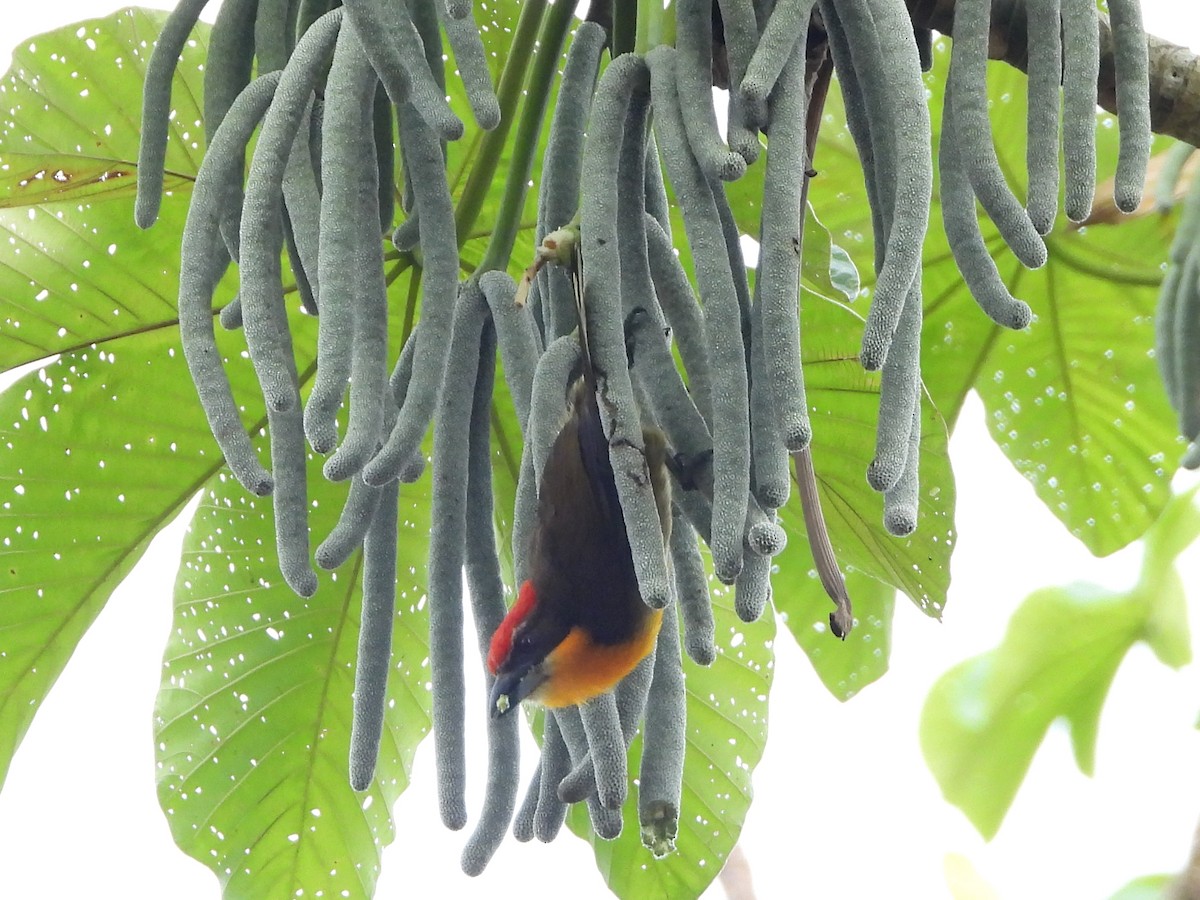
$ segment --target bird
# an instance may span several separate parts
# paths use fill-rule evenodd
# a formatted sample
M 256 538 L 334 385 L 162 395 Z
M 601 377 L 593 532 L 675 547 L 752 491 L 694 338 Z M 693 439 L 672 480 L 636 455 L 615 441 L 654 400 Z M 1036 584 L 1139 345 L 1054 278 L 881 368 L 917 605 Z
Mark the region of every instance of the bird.
M 641 597 L 597 399 L 597 374 L 587 342 L 587 320 L 578 249 L 571 265 L 581 353 L 581 371 L 569 390 L 568 413 L 547 457 L 539 485 L 537 509 L 529 547 L 529 576 L 519 588 L 517 600 L 491 638 L 487 666 L 495 678 L 490 695 L 492 716 L 503 715 L 526 700 L 551 709 L 577 705 L 612 689 L 654 649 L 663 612 L 649 607 Z M 664 434 L 655 427 L 642 428 L 646 462 L 666 544 L 671 522 L 670 454 Z

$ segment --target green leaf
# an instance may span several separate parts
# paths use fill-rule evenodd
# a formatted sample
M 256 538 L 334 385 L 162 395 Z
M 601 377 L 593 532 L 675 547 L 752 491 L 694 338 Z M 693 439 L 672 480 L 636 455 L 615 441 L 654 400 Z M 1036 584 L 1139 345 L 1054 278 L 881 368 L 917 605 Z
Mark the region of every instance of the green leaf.
M 1171 230 L 1158 216 L 1124 220 L 1118 226 L 1069 227 L 1063 217 L 1047 240 L 1050 262 L 1038 272 L 1026 272 L 1003 245 L 991 221 L 981 218 L 983 233 L 1012 292 L 1029 302 L 1037 318 L 1028 330 L 1015 334 L 992 324 L 969 297 L 940 227 L 940 207 L 935 194 L 930 229 L 924 246 L 923 275 L 926 315 L 923 333 L 923 378 L 936 406 L 953 425 L 967 392 L 974 387 L 983 399 L 993 437 L 1055 516 L 1096 555 L 1109 554 L 1142 535 L 1168 501 L 1170 477 L 1181 445 L 1153 357 L 1153 312 Z M 831 92 L 816 163 L 822 174 L 812 184 L 812 198 L 836 241 L 850 252 L 869 283 L 873 279 L 870 218 L 861 184 L 861 169 L 844 125 L 840 96 Z M 995 63 L 988 70 L 992 122 L 1001 164 L 1019 197 L 1024 193 L 1025 75 Z M 937 146 L 947 53 L 940 47 L 934 72 L 926 78 Z M 1117 135 L 1106 116 L 1097 131 L 1098 167 L 1102 178 L 1115 168 Z M 855 304 L 861 313 L 867 298 Z
M 733 611 L 731 589 L 717 586 L 712 593 L 719 655 L 709 668 L 695 666 L 685 657 L 688 731 L 679 830 L 675 852 L 658 860 L 641 843 L 635 788 L 623 808 L 624 828 L 616 841 L 603 841 L 592 834 L 585 805 L 577 803 L 568 814 L 568 827 L 591 841 L 599 870 L 616 896 L 641 900 L 678 900 L 699 896 L 718 875 L 739 836 L 752 799 L 751 774 L 761 758 L 767 735 L 767 703 L 772 677 L 775 626 L 770 611 L 756 623 L 744 624 Z M 641 739 L 640 734 L 629 751 L 629 776 L 632 782 L 640 770 Z
M 180 848 L 215 871 L 227 899 L 321 895 L 362 897 L 372 895 L 383 847 L 394 839 L 390 808 L 407 785 L 415 749 L 429 729 L 427 613 L 421 569 L 401 564 L 384 734 L 375 781 L 362 795 L 349 788 L 347 764 L 361 594 L 361 551 L 334 573 L 322 574 L 319 591 L 309 600 L 297 598 L 277 574 L 271 501 L 248 496 L 225 472 L 209 481 L 187 537 L 176 591 L 173 629 L 167 645 L 155 720 L 159 799 Z M 429 480 L 402 488 L 399 560 L 413 560 L 424 556 L 429 524 Z M 345 497 L 346 484 L 331 485 L 320 475 L 320 460 L 309 461 L 310 526 L 317 540 L 334 526 Z
M 1193 539 L 1200 530 L 1200 518 L 1193 507 L 1194 491 L 1175 500 L 1145 538 L 1146 548 L 1141 579 L 1129 592 L 1113 592 L 1088 584 L 1038 590 L 1025 600 L 1012 617 L 1002 643 L 994 650 L 963 662 L 943 675 L 930 691 L 922 715 L 920 734 L 924 755 L 947 800 L 960 808 L 987 839 L 995 835 L 1048 728 L 1056 719 L 1064 719 L 1069 727 L 1077 764 L 1087 775 L 1092 773 L 1100 712 L 1112 680 L 1127 651 L 1140 640 L 1163 643 L 1167 650 L 1155 650 L 1167 664 L 1180 666 L 1190 660 L 1190 651 L 1180 651 L 1177 641 L 1162 636 L 1163 621 L 1188 635 L 1182 590 L 1162 591 L 1165 567 L 1178 585 L 1173 560 L 1182 547 L 1178 534 L 1180 523 L 1186 519 Z
M 204 482 L 221 467 L 173 333 L 150 332 L 66 355 L 21 378 L 0 396 L 0 444 L 4 449 L 0 527 L 6 550 L 0 606 L 0 631 L 5 635 L 0 660 L 0 780 L 39 705 L 116 586 L 136 563 L 155 534 L 173 519 Z
M 857 572 L 847 573 L 847 585 L 852 601 L 856 624 L 844 641 L 835 640 L 829 631 L 828 618 L 832 608 L 830 600 L 819 580 L 806 542 L 794 541 L 788 545 L 794 557 L 786 574 L 781 570 L 772 577 L 772 595 L 775 609 L 805 654 L 824 685 L 837 699 L 845 701 L 882 676 L 888 669 L 891 645 L 892 619 L 895 606 L 895 588 Z M 807 554 L 807 570 L 802 570 L 797 566 L 802 554 Z
M 9 553 L 0 617 L 6 649 L 0 656 L 0 777 L 36 711 L 92 620 L 153 538 L 222 465 L 197 400 L 178 343 L 175 308 L 180 230 L 187 202 L 179 193 L 165 197 L 158 229 L 145 234 L 132 227 L 132 193 L 119 190 L 98 193 L 71 176 L 51 203 L 44 188 L 27 194 L 40 205 L 22 207 L 21 173 L 35 166 L 62 165 L 65 156 L 89 165 L 93 146 L 96 158 L 118 166 L 135 157 L 138 125 L 127 114 L 139 108 L 145 44 L 156 35 L 164 16 L 131 10 L 26 41 L 2 87 L 15 121 L 0 134 L 0 171 L 8 204 L 0 209 L 0 227 L 8 232 L 7 251 L 0 260 L 0 366 L 63 354 L 22 378 L 0 397 L 0 414 L 8 457 L 5 497 L 0 516 Z M 194 171 L 193 145 L 179 134 L 199 116 L 195 101 L 206 32 L 202 28 L 185 54 L 168 165 Z M 253 370 L 241 356 L 242 338 L 218 334 L 236 393 L 245 399 L 259 396 Z M 262 422 L 261 401 L 245 400 L 246 420 Z M 94 106 L 96 136 L 83 134 Z M 312 359 L 302 351 L 297 364 L 306 368 Z
M 100 20 L 92 20 L 26 41 L 15 51 L 12 67 L 0 83 L 0 101 L 12 110 L 0 132 L 0 237 L 8 249 L 0 258 L 0 370 L 117 337 L 175 326 L 179 242 L 187 204 L 167 197 L 158 226 L 147 234 L 135 227 L 131 210 L 137 154 L 142 81 L 149 46 L 161 28 L 166 13 L 129 9 Z M 207 45 L 207 27 L 202 27 L 184 50 L 173 98 L 176 111 L 167 152 L 167 190 L 187 189 L 198 168 L 201 149 L 192 135 L 199 135 L 199 71 Z

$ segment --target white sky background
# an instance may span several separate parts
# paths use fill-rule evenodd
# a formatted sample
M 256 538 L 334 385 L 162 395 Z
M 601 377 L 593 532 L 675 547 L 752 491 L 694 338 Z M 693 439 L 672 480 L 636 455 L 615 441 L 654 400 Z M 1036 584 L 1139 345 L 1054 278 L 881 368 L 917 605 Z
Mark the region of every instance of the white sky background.
M 997 644 L 1014 606 L 1035 587 L 1087 579 L 1116 589 L 1133 583 L 1141 553 L 1135 548 L 1098 561 L 1067 535 L 987 436 L 979 401 L 970 399 L 951 445 L 959 493 L 952 593 L 941 626 L 903 601 L 897 604 L 891 672 L 844 706 L 829 697 L 786 632 L 780 632 L 767 752 L 754 777 L 757 794 L 742 840 L 760 898 L 947 897 L 942 861 L 947 852 L 964 854 L 1003 898 L 1105 898 L 1135 875 L 1179 869 L 1186 858 L 1200 809 L 1200 734 L 1193 728 L 1200 705 L 1200 677 L 1195 664 L 1176 674 L 1159 664 L 1144 646 L 1134 649 L 1119 672 L 1104 711 L 1094 780 L 1075 770 L 1065 729 L 1052 728 L 996 840 L 986 845 L 958 811 L 944 803 L 919 751 L 916 722 L 928 687 L 947 667 Z M 155 796 L 151 722 L 182 529 L 179 522 L 153 544 L 145 560 L 113 596 L 36 717 L 12 765 L 0 802 L 0 895 L 25 900 L 77 897 L 213 899 L 220 895 L 214 875 L 175 848 Z M 426 896 L 437 890 L 459 897 L 510 898 L 571 893 L 578 900 L 609 896 L 587 846 L 565 832 L 551 847 L 506 841 L 482 878 L 462 876 L 458 861 L 465 834 L 444 831 L 437 820 L 429 741 L 417 756 L 414 784 L 397 805 L 398 839 L 386 852 L 377 897 Z M 4 3 L 0 58 L 24 37 L 115 9 L 105 0 Z M 1179 0 L 1142 0 L 1149 31 L 1200 48 L 1200 9 Z M 1185 583 L 1200 594 L 1200 552 L 1193 550 L 1182 561 Z M 470 808 L 478 809 L 481 775 L 475 776 Z M 524 759 L 526 774 L 533 766 L 530 741 Z M 481 734 L 472 746 L 482 756 Z

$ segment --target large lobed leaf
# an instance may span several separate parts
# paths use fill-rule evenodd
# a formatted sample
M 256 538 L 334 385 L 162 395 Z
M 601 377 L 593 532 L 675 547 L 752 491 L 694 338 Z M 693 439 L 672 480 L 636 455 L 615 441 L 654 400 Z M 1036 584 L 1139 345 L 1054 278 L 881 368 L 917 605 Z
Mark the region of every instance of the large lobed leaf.
M 9 114 L 0 126 L 0 221 L 8 250 L 0 257 L 0 366 L 6 368 L 63 353 L 14 383 L 0 398 L 0 419 L 5 431 L 4 501 L 0 516 L 5 542 L 5 588 L 0 605 L 0 775 L 78 641 L 151 540 L 221 466 L 179 351 L 174 308 L 180 228 L 187 206 L 176 197 L 163 203 L 164 228 L 147 236 L 132 226 L 131 192 L 117 189 L 136 155 L 137 125 L 127 114 L 138 105 L 146 42 L 161 27 L 162 15 L 129 11 L 26 41 L 0 87 Z M 176 133 L 168 164 L 195 170 L 187 145 Z M 195 75 L 204 44 L 187 51 L 184 69 Z M 179 122 L 197 119 L 196 104 L 180 103 Z M 234 366 L 244 387 L 250 369 Z
M 1200 512 L 1194 504 L 1194 491 L 1173 501 L 1145 537 L 1146 550 L 1139 582 L 1128 592 L 1112 592 L 1087 583 L 1039 590 L 1026 599 L 1012 617 L 1002 643 L 995 650 L 962 662 L 935 682 L 922 713 L 920 735 L 924 755 L 947 800 L 959 807 L 986 838 L 995 835 L 1049 726 L 1060 717 L 1069 725 L 1077 765 L 1087 774 L 1092 773 L 1099 717 L 1109 686 L 1125 654 L 1136 642 L 1145 641 L 1165 664 L 1178 668 L 1191 660 L 1185 593 L 1173 561 L 1200 532 Z
M 1049 263 L 1036 273 L 1024 270 L 1002 243 L 992 222 L 981 216 L 983 234 L 1012 293 L 1028 301 L 1037 317 L 1030 328 L 1017 334 L 992 325 L 971 299 L 955 266 L 942 230 L 936 186 L 930 229 L 924 246 L 923 276 L 926 310 L 922 349 L 924 381 L 937 408 L 953 426 L 968 390 L 980 392 L 994 438 L 1055 516 L 1096 555 L 1109 554 L 1141 536 L 1169 499 L 1168 484 L 1181 446 L 1153 357 L 1153 312 L 1171 230 L 1154 216 L 1073 230 L 1062 215 L 1048 239 Z M 869 284 L 873 281 L 870 216 L 861 186 L 861 167 L 845 125 L 839 94 L 831 92 L 815 161 L 820 174 L 812 183 L 812 199 L 836 240 L 849 250 Z M 995 63 L 988 70 L 992 122 L 1002 167 L 1020 197 L 1024 190 L 1025 76 Z M 947 54 L 940 45 L 934 72 L 925 77 L 937 150 Z M 1104 119 L 1097 131 L 1098 167 L 1102 178 L 1115 168 L 1117 133 Z

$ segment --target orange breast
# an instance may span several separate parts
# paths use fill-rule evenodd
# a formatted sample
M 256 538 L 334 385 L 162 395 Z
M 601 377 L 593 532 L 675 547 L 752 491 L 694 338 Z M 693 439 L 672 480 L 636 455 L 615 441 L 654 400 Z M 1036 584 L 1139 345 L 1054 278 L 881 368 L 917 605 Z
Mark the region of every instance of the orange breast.
M 632 640 L 620 645 L 609 646 L 593 642 L 583 630 L 573 627 L 566 637 L 549 655 L 546 662 L 550 669 L 550 676 L 532 698 L 543 706 L 555 708 L 579 704 L 611 689 L 654 649 L 662 618 L 662 610 L 655 610 L 645 619 L 645 626 Z

